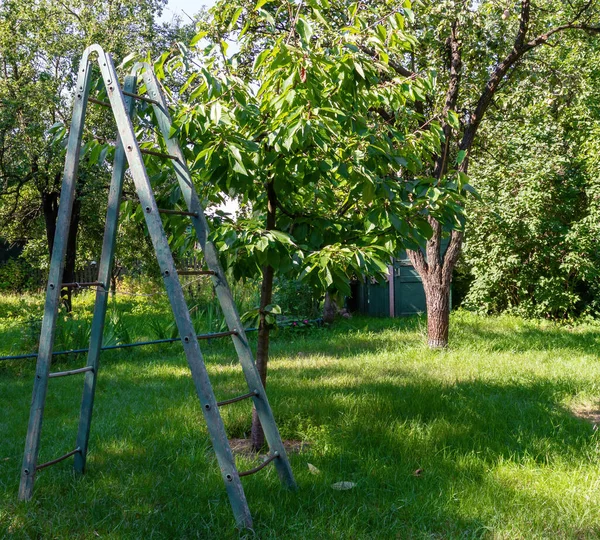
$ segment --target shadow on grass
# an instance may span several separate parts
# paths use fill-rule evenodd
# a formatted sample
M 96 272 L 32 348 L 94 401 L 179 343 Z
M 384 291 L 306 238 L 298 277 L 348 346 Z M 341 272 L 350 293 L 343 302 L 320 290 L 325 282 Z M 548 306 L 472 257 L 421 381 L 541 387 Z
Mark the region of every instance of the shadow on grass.
M 471 346 L 480 346 L 491 351 L 513 351 L 517 352 L 534 351 L 566 350 L 585 353 L 597 356 L 600 345 L 600 327 L 596 326 L 571 328 L 548 324 L 539 325 L 534 322 L 522 321 L 508 327 L 505 323 L 499 322 L 495 331 L 494 318 L 490 318 L 485 324 L 480 321 L 471 322 L 462 320 L 455 335 L 460 344 L 467 344 Z M 452 346 L 457 345 L 456 340 Z
M 433 535 L 471 537 L 485 536 L 492 525 L 489 510 L 466 512 L 454 501 L 458 491 L 476 497 L 477 492 L 492 493 L 498 501 L 516 501 L 533 508 L 554 503 L 498 482 L 489 471 L 499 462 L 550 464 L 557 460 L 571 462 L 584 459 L 594 436 L 590 426 L 559 405 L 560 399 L 570 392 L 570 384 L 558 381 L 488 383 L 476 380 L 448 384 L 431 377 L 414 381 L 415 375 L 399 366 L 380 375 L 361 378 L 360 369 L 351 365 L 308 366 L 299 361 L 297 367 L 272 367 L 268 394 L 285 438 L 311 439 L 311 449 L 291 459 L 301 487 L 297 495 L 280 490 L 274 471 L 270 469 L 244 481 L 258 531 L 265 537 L 376 537 Z M 150 355 L 139 360 L 139 370 L 107 358 L 99 384 L 88 473 L 83 479 L 75 478 L 67 462 L 40 474 L 34 503 L 15 503 L 20 458 L 31 390 L 18 376 L 10 404 L 2 402 L 2 416 L 19 425 L 0 445 L 0 459 L 9 454 L 11 460 L 0 464 L 1 485 L 5 490 L 0 528 L 22 536 L 61 536 L 76 531 L 130 537 L 157 535 L 163 537 L 210 536 L 233 537 L 231 513 L 209 444 L 194 389 L 182 357 Z M 216 393 L 230 395 L 243 385 L 242 377 L 233 369 L 213 370 L 230 363 L 227 351 L 218 351 L 208 358 Z M 240 404 L 224 410 L 224 418 L 232 437 L 248 432 L 250 405 Z M 47 458 L 64 450 L 66 429 L 44 432 L 43 443 Z M 336 481 L 354 481 L 358 487 L 348 492 L 336 492 L 329 487 Z M 349 337 L 351 347 L 361 353 L 371 348 L 371 341 Z M 52 421 L 73 428 L 72 419 L 65 411 Z M 79 385 L 72 384 L 60 390 L 79 399 Z M 310 461 L 322 471 L 317 477 L 308 474 L 306 463 Z M 28 390 L 17 398 L 16 387 Z

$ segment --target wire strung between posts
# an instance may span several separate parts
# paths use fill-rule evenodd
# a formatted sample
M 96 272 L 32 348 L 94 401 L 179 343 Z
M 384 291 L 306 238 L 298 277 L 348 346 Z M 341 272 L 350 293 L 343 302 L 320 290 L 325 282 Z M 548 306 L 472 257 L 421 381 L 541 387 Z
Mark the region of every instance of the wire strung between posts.
M 175 338 L 169 338 L 157 340 L 136 342 L 125 344 L 114 345 L 101 347 L 101 351 L 129 348 L 158 344 L 171 343 L 181 341 L 180 337 Z M 14 355 L 0 357 L 0 361 L 15 360 L 29 359 L 38 357 L 38 353 L 28 353 L 30 354 Z M 63 351 L 56 351 L 52 353 L 52 356 L 66 355 L 71 354 L 79 354 L 88 352 L 90 348 L 82 348 L 80 349 L 74 349 Z M 195 337 L 199 339 L 210 339 L 222 337 L 223 332 L 215 332 L 206 334 L 199 334 Z M 306 324 L 314 323 L 320 326 L 323 322 L 323 318 L 309 320 L 307 319 L 302 322 Z M 294 321 L 285 323 L 278 325 L 282 327 L 294 326 Z M 258 331 L 258 328 L 248 328 L 243 331 L 249 333 Z

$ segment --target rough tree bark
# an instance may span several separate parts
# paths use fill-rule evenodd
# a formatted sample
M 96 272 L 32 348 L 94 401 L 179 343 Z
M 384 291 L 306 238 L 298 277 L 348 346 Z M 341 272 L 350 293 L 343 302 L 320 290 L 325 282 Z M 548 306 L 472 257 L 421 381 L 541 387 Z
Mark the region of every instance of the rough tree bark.
M 464 235 L 462 231 L 452 231 L 447 251 L 442 254 L 441 247 L 442 231 L 439 223 L 433 219 L 429 219 L 434 234 L 427 242 L 425 251 L 408 251 L 409 258 L 422 279 L 425 292 L 428 317 L 428 336 L 429 346 L 433 348 L 447 347 L 448 342 L 450 285 L 452 273 L 459 257 Z M 530 26 L 531 0 L 521 0 L 521 8 L 519 26 L 512 48 L 501 62 L 495 65 L 480 95 L 474 110 L 468 112 L 457 150 L 465 150 L 466 156 L 458 169 L 462 172 L 467 173 L 469 157 L 479 127 L 488 109 L 499 86 L 511 69 L 519 63 L 525 54 L 539 46 L 546 44 L 552 35 L 568 30 L 579 30 L 594 34 L 600 33 L 600 27 L 588 24 L 592 2 L 586 2 L 570 21 L 555 27 L 529 40 L 527 36 Z M 446 118 L 449 110 L 456 112 L 461 73 L 460 40 L 458 34 L 458 25 L 456 21 L 451 27 L 451 34 L 448 39 L 450 54 L 450 65 L 449 80 L 442 118 Z M 451 127 L 444 123 L 445 142 L 441 154 L 436 160 L 434 176 L 441 180 L 446 173 L 448 168 L 448 157 L 453 134 Z M 413 78 L 416 74 L 402 66 L 391 65 L 400 75 Z
M 425 256 L 422 251 L 407 251 L 413 265 L 421 277 L 425 293 L 428 325 L 428 343 L 430 348 L 445 348 L 448 343 L 450 300 L 450 285 L 453 269 L 458 258 L 462 241 L 462 233 L 457 231 L 453 233 L 449 248 L 445 254 L 441 254 L 442 230 L 441 223 L 430 217 L 429 222 L 433 231 L 432 237 L 427 243 Z M 445 100 L 442 118 L 447 118 L 449 111 L 455 111 L 460 86 L 462 63 L 460 45 L 458 35 L 458 24 L 455 20 L 451 27 L 451 34 L 448 40 L 450 51 L 450 70 L 448 87 Z M 443 128 L 445 139 L 441 154 L 436 159 L 434 175 L 439 181 L 446 175 L 448 167 L 448 158 L 452 133 L 452 128 L 448 123 L 444 123 Z
M 274 273 L 273 267 L 269 265 L 265 265 L 262 270 L 263 277 L 262 280 L 259 310 L 259 325 L 257 343 L 256 365 L 260 375 L 263 386 L 266 386 L 268 357 L 269 353 L 270 327 L 266 319 L 267 313 L 265 309 L 272 301 Z M 276 224 L 276 214 L 277 200 L 272 179 L 266 185 L 268 202 L 267 209 L 266 230 L 271 230 L 275 228 Z M 256 409 L 253 406 L 251 436 L 252 447 L 255 451 L 259 451 L 263 446 L 265 441 L 264 434 Z

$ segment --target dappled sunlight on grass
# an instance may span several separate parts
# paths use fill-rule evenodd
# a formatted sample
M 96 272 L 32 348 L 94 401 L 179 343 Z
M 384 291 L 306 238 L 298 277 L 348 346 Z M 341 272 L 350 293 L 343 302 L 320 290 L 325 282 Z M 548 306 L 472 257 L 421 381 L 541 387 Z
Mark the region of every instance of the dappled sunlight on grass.
M 300 453 L 289 456 L 301 490 L 296 494 L 282 490 L 272 466 L 243 481 L 260 538 L 517 537 L 597 537 L 600 533 L 600 437 L 591 423 L 572 414 L 578 404 L 600 403 L 600 363 L 598 359 L 600 328 L 592 325 L 571 328 L 504 317 L 486 319 L 462 312 L 453 314 L 451 348 L 432 352 L 425 347 L 423 317 L 393 320 L 357 318 L 338 322 L 333 328 L 299 332 L 280 330 L 273 338 L 267 390 L 283 437 L 308 443 Z M 17 503 L 16 496 L 34 372 L 33 362 L 0 366 L 0 453 L 0 537 L 9 532 L 19 537 L 67 537 L 80 530 L 83 538 L 97 534 L 113 538 L 166 537 L 238 537 L 185 357 L 177 345 L 111 353 L 102 356 L 86 476 L 76 476 L 69 460 L 40 473 L 33 503 Z M 81 378 L 51 381 L 42 441 L 42 456 L 50 459 L 70 449 L 74 439 L 81 393 Z M 245 393 L 245 383 L 229 340 L 201 344 L 218 400 Z M 248 437 L 252 408 L 247 400 L 221 409 L 229 437 Z M 86 359 L 63 357 L 55 364 L 62 369 L 82 365 Z M 239 469 L 255 467 L 257 458 L 237 456 Z M 336 491 L 330 487 L 341 480 L 357 484 L 349 491 Z M 310 472 L 308 463 L 319 469 L 317 475 Z

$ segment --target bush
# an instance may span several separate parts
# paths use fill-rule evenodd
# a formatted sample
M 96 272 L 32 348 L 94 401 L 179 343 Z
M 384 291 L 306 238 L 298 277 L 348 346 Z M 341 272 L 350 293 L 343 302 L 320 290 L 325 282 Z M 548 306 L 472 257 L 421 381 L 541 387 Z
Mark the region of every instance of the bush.
M 0 291 L 4 292 L 21 293 L 27 291 L 33 291 L 39 289 L 39 273 L 27 262 L 20 258 L 10 259 L 0 265 Z
M 276 279 L 273 302 L 281 307 L 282 314 L 286 316 L 301 317 L 314 317 L 318 316 L 319 308 L 319 299 L 312 288 L 306 284 L 298 281 L 281 277 Z

